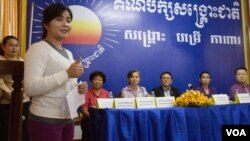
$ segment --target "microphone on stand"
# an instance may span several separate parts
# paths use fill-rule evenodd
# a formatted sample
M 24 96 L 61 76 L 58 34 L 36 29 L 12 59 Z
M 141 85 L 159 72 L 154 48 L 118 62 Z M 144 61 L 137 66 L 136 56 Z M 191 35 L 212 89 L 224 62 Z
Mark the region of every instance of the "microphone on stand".
M 195 90 L 195 87 L 190 83 L 188 83 L 188 89 L 191 90 Z

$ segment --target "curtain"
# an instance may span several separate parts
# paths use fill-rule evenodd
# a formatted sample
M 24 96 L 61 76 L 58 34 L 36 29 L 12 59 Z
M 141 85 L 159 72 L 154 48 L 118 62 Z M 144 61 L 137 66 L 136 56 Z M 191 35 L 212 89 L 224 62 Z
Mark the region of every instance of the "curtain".
M 24 56 L 25 51 L 26 37 L 26 25 L 25 27 L 26 21 L 26 6 L 27 0 L 0 0 L 0 42 L 1 42 L 4 36 L 11 35 L 15 36 L 19 39 L 20 43 L 20 46 L 21 56 Z
M 1 0 L 1 18 L 0 25 L 1 23 L 1 36 L 1 40 L 4 36 L 8 35 L 11 35 L 18 36 L 18 18 L 18 1 L 20 0 Z

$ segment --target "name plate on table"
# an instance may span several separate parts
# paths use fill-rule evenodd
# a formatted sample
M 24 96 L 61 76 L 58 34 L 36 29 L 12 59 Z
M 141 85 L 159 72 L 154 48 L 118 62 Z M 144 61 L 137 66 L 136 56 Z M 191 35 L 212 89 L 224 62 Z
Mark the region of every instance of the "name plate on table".
M 173 96 L 169 97 L 155 97 L 156 106 L 157 108 L 172 107 L 174 106 L 175 97 Z
M 135 103 L 135 98 L 114 98 L 114 107 L 118 109 L 135 109 L 136 108 Z
M 97 98 L 97 108 L 101 108 L 99 109 L 106 108 L 113 108 L 113 99 L 111 98 Z
M 220 105 L 229 104 L 229 99 L 227 95 L 228 94 L 216 94 L 212 95 L 212 98 L 214 102 L 214 105 Z
M 137 97 L 136 100 L 136 104 L 137 108 L 156 108 L 155 101 L 155 97 Z
M 237 103 L 250 103 L 250 94 L 248 93 L 238 93 L 240 94 L 236 94 L 236 99 Z

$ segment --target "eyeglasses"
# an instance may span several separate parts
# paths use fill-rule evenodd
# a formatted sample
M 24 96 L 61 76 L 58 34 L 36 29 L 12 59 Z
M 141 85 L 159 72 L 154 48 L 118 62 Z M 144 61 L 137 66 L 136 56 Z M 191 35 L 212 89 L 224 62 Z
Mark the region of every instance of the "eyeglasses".
M 6 47 L 18 48 L 21 47 L 17 44 L 7 44 Z

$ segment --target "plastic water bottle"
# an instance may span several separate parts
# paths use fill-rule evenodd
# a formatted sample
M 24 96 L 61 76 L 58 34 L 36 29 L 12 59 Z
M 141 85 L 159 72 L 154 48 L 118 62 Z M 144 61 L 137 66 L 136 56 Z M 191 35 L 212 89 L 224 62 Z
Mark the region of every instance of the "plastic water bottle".
M 113 92 L 111 91 L 109 92 L 110 98 L 113 98 Z
M 153 91 L 151 91 L 151 96 L 154 97 L 155 97 L 155 92 Z

